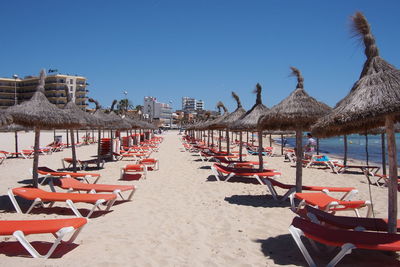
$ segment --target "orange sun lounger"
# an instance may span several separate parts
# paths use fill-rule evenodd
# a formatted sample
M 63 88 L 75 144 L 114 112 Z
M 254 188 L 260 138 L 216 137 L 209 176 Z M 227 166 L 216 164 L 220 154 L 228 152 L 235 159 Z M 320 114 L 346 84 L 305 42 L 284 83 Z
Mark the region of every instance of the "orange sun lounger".
M 67 176 L 75 178 L 80 178 L 84 179 L 88 184 L 89 182 L 88 178 L 95 178 L 95 180 L 93 184 L 97 183 L 101 176 L 100 174 L 96 173 L 85 173 L 81 172 L 77 173 L 71 172 L 62 172 L 53 170 L 47 167 L 38 167 L 38 173 L 47 176 L 42 180 L 41 184 L 43 184 L 47 177 L 65 177 Z
M 379 231 L 386 232 L 388 229 L 388 220 L 381 218 L 366 218 L 360 217 L 338 216 L 309 206 L 304 207 L 304 214 L 300 213 L 305 217 L 306 216 L 312 221 L 319 224 L 323 223 L 324 225 L 331 226 L 335 228 L 350 229 L 361 229 L 371 231 Z M 400 232 L 400 220 L 397 220 L 397 232 Z
M 290 195 L 291 209 L 296 213 L 298 213 L 300 209 L 304 207 L 305 205 L 309 205 L 325 211 L 334 213 L 337 211 L 350 210 L 354 210 L 357 216 L 357 217 L 361 217 L 358 211 L 360 208 L 367 207 L 367 212 L 366 217 L 370 217 L 371 213 L 371 202 L 362 200 L 356 201 L 352 201 L 340 200 L 321 192 L 319 193 L 294 193 Z M 296 209 L 294 199 L 295 198 L 301 201 Z
M 292 194 L 296 191 L 296 185 L 282 183 L 274 179 L 266 177 L 262 177 L 261 179 L 267 186 L 272 196 L 276 200 L 278 200 L 278 194 L 275 189 L 275 185 L 276 186 L 283 189 L 289 190 L 280 198 L 280 201 L 284 201 Z M 353 187 L 334 187 L 312 186 L 306 186 L 302 185 L 302 190 L 307 191 L 318 191 L 326 193 L 333 192 L 343 192 L 344 194 L 340 200 L 350 200 L 354 194 L 358 193 L 357 189 Z
M 119 185 L 97 184 L 89 184 L 83 183 L 73 178 L 61 178 L 63 179 L 59 179 L 59 184 L 56 185 L 64 189 L 69 190 L 69 192 L 78 191 L 85 191 L 88 193 L 102 193 L 107 192 L 120 195 L 120 196 L 123 200 L 124 198 L 121 193 L 127 191 L 132 191 L 131 192 L 128 197 L 127 200 L 131 200 L 132 197 L 136 189 L 137 188 L 133 185 Z
M 229 181 L 233 176 L 250 177 L 255 178 L 259 183 L 263 185 L 263 183 L 260 178 L 261 177 L 278 177 L 282 174 L 274 170 L 266 169 L 262 171 L 258 170 L 260 169 L 246 168 L 236 168 L 226 167 L 222 165 L 218 164 L 214 164 L 211 168 L 212 171 L 217 180 L 221 181 L 223 178 L 225 182 Z
M 131 180 L 137 180 L 142 179 L 140 178 L 146 179 L 147 175 L 147 166 L 143 164 L 129 164 L 122 168 L 121 169 L 120 176 L 120 180 L 123 180 L 127 178 L 131 178 L 128 176 L 134 176 L 133 179 L 128 179 Z
M 299 217 L 295 217 L 292 222 L 291 226 L 289 227 L 289 231 L 307 262 L 311 266 L 316 266 L 315 262 L 314 262 L 300 237 L 304 236 L 313 241 L 330 246 L 337 247 L 341 247 L 341 249 L 337 255 L 331 260 L 327 266 L 334 266 L 346 255 L 351 253 L 353 249 L 381 250 L 382 251 L 400 251 L 400 234 L 395 234 L 380 232 L 368 232 L 339 229 L 335 229 L 317 224 Z
M 87 218 L 71 218 L 67 219 L 60 219 L 38 220 L 29 220 L 7 221 L 0 221 L 0 236 L 8 236 L 13 235 L 30 254 L 35 258 L 47 258 L 52 255 L 52 254 L 59 244 L 62 243 L 64 236 L 70 233 L 73 233 L 69 240 L 64 242 L 71 243 L 74 241 L 87 222 Z M 47 233 L 54 235 L 56 238 L 53 244 L 45 255 L 41 255 L 26 238 L 27 235 L 40 234 L 45 234 Z
M 14 207 L 18 213 L 23 213 L 15 197 L 16 196 L 29 200 L 33 201 L 32 205 L 29 208 L 26 213 L 28 213 L 38 204 L 42 204 L 44 207 L 44 202 L 50 202 L 49 207 L 53 206 L 55 202 L 66 202 L 76 216 L 83 217 L 74 204 L 79 202 L 84 203 L 88 203 L 93 204 L 93 207 L 87 216 L 88 219 L 96 209 L 96 208 L 100 209 L 100 205 L 104 203 L 106 206 L 106 211 L 110 210 L 116 199 L 116 195 L 112 194 L 91 194 L 69 193 L 49 192 L 36 188 L 24 187 L 19 188 L 9 189 L 8 192 L 9 197 Z

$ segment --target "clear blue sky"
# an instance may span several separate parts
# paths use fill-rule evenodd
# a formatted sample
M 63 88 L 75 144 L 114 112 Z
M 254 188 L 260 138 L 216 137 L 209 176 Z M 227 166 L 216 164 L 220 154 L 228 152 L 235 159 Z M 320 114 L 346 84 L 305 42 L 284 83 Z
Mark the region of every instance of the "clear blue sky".
M 294 89 L 296 84 L 295 78 L 289 76 L 289 66 L 296 66 L 301 70 L 305 79 L 305 88 L 310 95 L 332 106 L 345 96 L 359 76 L 365 57 L 359 41 L 351 36 L 349 17 L 357 11 L 363 11 L 372 27 L 382 57 L 395 66 L 400 67 L 400 15 L 400 0 L 387 0 L 380 2 L 370 0 L 332 1 L 313 0 L 303 1 L 265 0 L 253 1 L 217 0 L 199 1 L 182 0 L 100 1 L 15 0 L 2 2 L 0 24 L 2 35 L 0 45 L 0 77 L 9 77 L 15 73 L 21 76 L 35 74 L 42 68 L 56 68 L 59 72 L 87 76 L 89 84 L 89 96 L 99 100 L 103 106 L 109 106 L 113 99 L 123 99 L 123 90 L 128 90 L 128 97 L 134 105 L 142 104 L 144 96 L 153 95 L 163 102 L 173 101 L 174 108 L 180 108 L 182 95 L 205 100 L 206 108 L 214 109 L 217 101 L 222 100 L 231 111 L 236 105 L 229 93 L 233 90 L 239 94 L 246 110 L 254 104 L 255 96 L 252 92 L 256 83 L 260 82 L 263 87 L 263 102 L 270 107 L 278 103 Z

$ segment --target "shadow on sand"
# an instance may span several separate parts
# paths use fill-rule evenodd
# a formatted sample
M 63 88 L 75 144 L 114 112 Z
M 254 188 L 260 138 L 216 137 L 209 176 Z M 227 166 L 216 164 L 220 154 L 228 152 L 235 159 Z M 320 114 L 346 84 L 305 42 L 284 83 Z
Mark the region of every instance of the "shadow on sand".
M 32 257 L 20 243 L 16 241 L 6 241 L 4 242 L 0 242 L 0 253 L 10 257 L 25 257 L 30 258 Z M 78 244 L 62 242 L 55 250 L 49 258 L 62 258 L 66 254 L 78 247 Z M 32 246 L 41 254 L 46 254 L 52 245 L 52 242 L 45 242 L 35 241 L 31 242 Z
M 229 197 L 225 197 L 225 199 L 224 200 L 231 204 L 239 205 L 256 207 L 273 208 L 285 208 L 290 207 L 290 203 L 286 201 L 284 202 L 280 202 L 273 199 L 271 195 L 233 195 Z
M 283 235 L 279 235 L 275 237 L 270 237 L 266 239 L 262 239 L 254 240 L 254 242 L 261 244 L 261 250 L 265 256 L 273 260 L 275 265 L 289 265 L 308 266 L 306 261 L 295 243 L 295 242 L 290 234 L 285 234 Z M 400 266 L 399 255 L 380 251 L 372 251 L 370 250 L 354 249 L 351 254 L 344 257 L 339 263 L 340 266 Z M 333 250 L 321 244 L 317 244 L 319 251 L 314 250 L 307 238 L 302 237 L 302 240 L 317 266 L 324 266 L 328 264 L 339 251 L 339 248 L 334 248 Z

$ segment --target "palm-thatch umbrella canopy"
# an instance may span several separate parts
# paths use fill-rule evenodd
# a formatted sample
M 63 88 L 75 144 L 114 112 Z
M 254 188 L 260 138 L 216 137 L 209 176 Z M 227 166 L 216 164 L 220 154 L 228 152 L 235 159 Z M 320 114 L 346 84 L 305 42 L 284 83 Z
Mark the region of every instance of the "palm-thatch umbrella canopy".
M 219 129 L 219 123 L 222 121 L 230 114 L 225 106 L 222 101 L 218 101 L 216 106 L 221 113 L 221 108 L 224 112 L 223 115 L 209 122 L 204 124 L 203 127 L 204 129 L 208 129 L 212 131 L 211 133 L 212 135 L 212 145 L 214 145 L 213 135 L 213 131 L 216 129 L 218 129 L 219 135 L 219 140 L 218 144 L 219 148 L 219 151 L 221 151 L 222 144 L 221 143 L 221 133 Z
M 303 82 L 304 80 L 299 70 L 295 67 L 291 67 L 292 75 L 297 77 L 297 84 L 296 88 L 289 96 L 273 107 L 262 116 L 259 121 L 258 129 L 281 130 L 296 130 L 296 191 L 301 193 L 302 183 L 302 160 L 303 156 L 302 137 L 302 132 L 310 129 L 311 125 L 317 121 L 317 119 L 327 114 L 332 108 L 310 96 L 305 91 Z
M 76 120 L 80 121 L 80 124 L 83 125 L 94 127 L 98 127 L 101 125 L 101 121 L 99 119 L 92 115 L 87 113 L 82 110 L 72 101 L 71 100 L 69 96 L 68 87 L 66 87 L 67 104 L 64 106 L 63 110 L 67 112 L 76 118 Z M 76 154 L 74 132 L 72 128 L 70 131 L 71 143 L 73 172 L 77 172 L 76 159 Z
M 269 110 L 266 106 L 262 104 L 261 93 L 262 89 L 261 85 L 257 82 L 255 92 L 257 94 L 256 98 L 256 102 L 251 109 L 246 112 L 241 118 L 232 124 L 228 129 L 242 131 L 244 130 L 247 131 L 252 131 L 257 128 L 258 120 L 263 114 Z M 263 160 L 262 156 L 263 151 L 262 138 L 262 131 L 258 131 L 259 149 L 259 162 L 260 170 L 264 169 L 263 168 Z M 240 147 L 239 151 L 240 157 L 240 162 L 242 159 L 242 132 L 240 132 Z
M 12 117 L 12 116 L 5 112 L 1 111 L 0 112 L 0 126 L 7 125 L 11 124 L 13 120 Z
M 0 132 L 14 132 L 15 146 L 15 157 L 17 157 L 19 156 L 18 151 L 19 151 L 18 144 L 18 131 L 29 131 L 33 129 L 31 127 L 27 127 L 17 124 L 13 123 L 11 124 L 0 127 Z M 10 117 L 11 119 L 11 116 Z
M 365 54 L 367 58 L 365 62 L 360 76 L 351 89 L 348 95 L 337 104 L 331 114 L 325 117 L 320 119 L 313 129 L 314 134 L 321 136 L 329 136 L 353 133 L 364 132 L 370 129 L 385 125 L 388 144 L 389 173 L 390 181 L 388 187 L 388 214 L 389 212 L 388 224 L 389 232 L 396 233 L 397 213 L 397 191 L 398 183 L 396 145 L 394 131 L 394 123 L 400 120 L 400 71 L 380 57 L 369 23 L 362 13 L 358 12 L 352 18 L 354 30 L 363 40 L 365 47 Z
M 222 129 L 226 129 L 226 133 L 227 151 L 228 155 L 230 152 L 230 148 L 229 131 L 229 127 L 243 116 L 246 112 L 242 106 L 241 103 L 239 96 L 234 92 L 232 92 L 232 97 L 236 100 L 237 104 L 237 108 L 233 112 L 229 114 L 223 119 L 216 124 L 216 126 Z
M 39 149 L 40 129 L 59 128 L 67 128 L 79 126 L 79 122 L 70 114 L 60 109 L 49 102 L 44 94 L 45 76 L 45 70 L 40 71 L 39 84 L 37 90 L 29 101 L 22 102 L 21 104 L 9 107 L 7 111 L 13 118 L 13 122 L 26 126 L 35 128 L 35 142 L 34 149 L 33 172 L 33 186 L 38 188 L 38 173 L 37 173 L 39 153 Z

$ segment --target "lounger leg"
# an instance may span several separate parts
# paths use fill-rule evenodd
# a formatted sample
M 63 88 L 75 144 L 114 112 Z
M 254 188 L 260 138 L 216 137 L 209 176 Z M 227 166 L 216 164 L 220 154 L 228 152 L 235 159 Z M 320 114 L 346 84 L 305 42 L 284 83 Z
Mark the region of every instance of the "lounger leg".
M 211 165 L 211 169 L 213 174 L 217 180 L 217 181 L 221 181 L 219 175 L 218 171 L 212 166 Z
M 347 243 L 343 245 L 342 244 L 341 251 L 328 263 L 327 267 L 332 267 L 336 265 L 344 256 L 349 254 L 353 251 L 351 250 L 356 248 L 356 246 L 350 243 Z
M 33 202 L 29 209 L 27 210 L 26 214 L 29 214 L 31 211 L 36 205 L 37 204 L 42 202 L 43 201 L 39 198 L 36 198 Z
M 264 183 L 266 184 L 267 188 L 271 195 L 272 195 L 273 199 L 277 201 L 278 199 L 277 200 L 277 195 L 276 191 L 270 182 L 271 181 L 266 180 L 268 179 L 263 179 Z
M 29 253 L 35 258 L 46 258 L 46 259 L 51 255 L 62 240 L 65 234 L 74 231 L 74 227 L 64 227 L 57 232 L 57 236 L 58 236 L 49 250 L 46 255 L 42 255 L 38 253 L 36 249 L 29 243 L 25 237 L 24 233 L 21 231 L 14 231 L 13 235 Z
M 237 174 L 234 173 L 230 173 L 226 178 L 224 181 L 226 182 L 234 176 Z
M 312 258 L 311 257 L 308 251 L 304 245 L 301 239 L 301 236 L 303 236 L 303 232 L 299 229 L 293 226 L 290 226 L 289 228 L 289 232 L 290 232 L 298 247 L 306 260 L 310 267 L 316 267 L 316 265 Z
M 83 217 L 81 213 L 78 210 L 71 200 L 67 199 L 69 200 L 66 200 L 67 205 L 68 205 L 77 217 Z M 88 216 L 87 216 L 88 219 L 90 217 Z M 91 214 L 90 212 L 89 216 L 90 214 Z
M 281 202 L 285 201 L 288 197 L 294 193 L 295 193 L 296 189 L 294 186 L 293 188 L 289 189 L 282 197 L 280 200 Z
M 17 213 L 22 213 L 22 211 L 12 191 L 12 189 L 8 189 L 8 195 Z
M 101 209 L 100 208 L 99 206 L 106 201 L 104 199 L 100 199 L 98 200 L 97 200 L 93 207 L 87 216 L 87 218 L 91 218 L 90 217 L 95 210 L 97 208 Z M 107 207 L 106 210 L 107 212 L 109 209 L 109 207 Z M 115 202 L 115 198 L 114 200 L 113 204 Z
M 136 187 L 133 189 L 132 190 L 127 199 L 127 200 L 131 200 L 136 190 Z
M 262 185 L 264 185 L 259 176 L 257 175 L 252 176 L 257 179 L 258 182 Z

